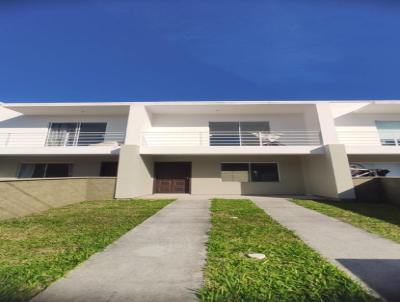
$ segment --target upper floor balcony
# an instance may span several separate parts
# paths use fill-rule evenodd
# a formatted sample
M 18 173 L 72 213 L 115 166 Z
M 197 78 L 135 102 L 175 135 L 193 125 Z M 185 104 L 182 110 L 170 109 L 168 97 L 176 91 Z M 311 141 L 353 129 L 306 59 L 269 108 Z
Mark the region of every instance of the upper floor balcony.
M 346 147 L 347 153 L 352 154 L 400 154 L 400 131 L 388 130 L 372 130 L 368 129 L 364 130 L 348 130 L 338 129 L 337 132 L 339 143 L 344 144 Z
M 142 132 L 141 137 L 141 147 L 140 152 L 143 154 L 298 154 L 321 153 L 322 139 L 319 131 L 299 131 L 275 130 L 273 131 L 203 131 L 189 132 L 185 131 L 175 132 L 166 131 L 150 132 Z
M 73 132 L 63 131 L 50 131 L 46 132 L 0 132 L 0 154 L 112 154 L 118 152 L 120 145 L 124 143 L 125 137 L 125 132 L 110 132 L 106 131 L 94 132 L 83 132 L 77 131 Z

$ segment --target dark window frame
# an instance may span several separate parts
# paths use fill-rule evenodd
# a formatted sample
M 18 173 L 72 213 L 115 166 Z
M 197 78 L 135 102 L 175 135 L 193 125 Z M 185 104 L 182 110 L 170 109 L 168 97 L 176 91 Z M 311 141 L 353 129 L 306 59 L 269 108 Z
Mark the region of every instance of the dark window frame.
M 244 183 L 277 183 L 281 182 L 281 179 L 280 166 L 279 162 L 223 162 L 221 163 L 220 164 L 220 177 L 221 181 L 226 182 L 239 182 L 237 181 L 223 181 L 221 175 L 223 171 L 223 165 L 236 165 L 234 164 L 243 165 L 247 165 L 248 169 L 247 168 L 248 176 L 248 181 Z M 271 164 L 275 165 L 276 169 L 276 180 L 266 181 L 261 181 L 253 180 L 252 165 L 254 164 L 261 164 L 259 165 L 266 164 Z M 245 171 L 243 170 L 235 170 L 238 171 Z M 224 170 L 227 171 L 231 171 L 229 170 Z
M 25 177 L 21 177 L 21 173 L 23 165 L 33 165 L 35 166 L 33 171 L 32 172 L 32 176 L 27 178 L 67 178 L 72 177 L 73 174 L 74 164 L 69 162 L 23 162 L 19 164 L 19 167 L 17 173 L 17 178 L 23 178 Z M 51 165 L 67 165 L 68 167 L 68 175 L 66 176 L 52 176 L 48 177 L 47 174 L 48 166 Z M 36 166 L 40 166 L 38 165 L 43 165 L 44 167 L 43 173 L 41 176 L 37 176 L 33 177 L 35 173 Z

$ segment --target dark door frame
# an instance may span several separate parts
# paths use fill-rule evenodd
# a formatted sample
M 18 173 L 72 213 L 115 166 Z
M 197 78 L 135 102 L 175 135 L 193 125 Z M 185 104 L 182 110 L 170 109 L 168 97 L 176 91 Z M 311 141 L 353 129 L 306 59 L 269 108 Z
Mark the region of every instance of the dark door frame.
M 192 181 L 191 183 L 192 175 L 192 162 L 184 161 L 155 161 L 153 167 L 154 176 L 153 181 L 153 194 L 156 193 L 157 189 L 157 172 L 156 170 L 157 164 L 163 163 L 180 164 L 187 164 L 189 169 L 188 178 L 186 181 L 186 190 L 185 194 L 191 194 L 191 187 Z M 169 193 L 164 193 L 167 194 Z

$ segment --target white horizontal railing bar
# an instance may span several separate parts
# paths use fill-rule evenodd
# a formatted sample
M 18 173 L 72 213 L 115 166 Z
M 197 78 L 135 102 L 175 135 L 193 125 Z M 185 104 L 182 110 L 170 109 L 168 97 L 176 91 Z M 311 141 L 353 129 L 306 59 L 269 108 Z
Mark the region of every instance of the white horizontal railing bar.
M 125 132 L 82 132 L 76 133 L 62 132 L 58 133 L 50 132 L 0 132 L 0 147 L 70 147 L 93 146 L 101 146 L 113 144 L 122 144 L 125 140 Z
M 200 131 L 196 132 L 192 131 L 165 131 L 141 132 L 142 145 L 150 147 L 157 146 L 207 146 L 211 147 L 216 146 L 260 146 L 291 145 L 295 146 L 310 145 L 322 145 L 320 131 L 315 131 L 285 130 L 283 131 Z
M 285 131 L 287 130 L 283 131 L 243 131 L 239 132 L 231 131 L 200 131 L 196 132 L 188 131 L 183 131 L 179 132 L 175 131 L 167 131 L 163 132 L 157 131 L 154 132 L 150 131 L 146 132 L 142 132 L 142 134 L 166 134 L 164 133 L 173 134 L 197 134 L 201 133 L 214 134 L 238 134 L 240 133 L 245 134 L 260 133 L 258 132 L 265 133 L 315 133 L 319 135 L 320 131 L 299 131 L 295 130 L 291 131 Z
M 400 146 L 400 131 L 386 130 L 374 130 L 376 131 L 370 130 L 366 131 L 354 130 L 347 130 L 337 129 L 337 133 L 338 137 L 340 143 L 347 145 L 360 145 L 383 146 Z

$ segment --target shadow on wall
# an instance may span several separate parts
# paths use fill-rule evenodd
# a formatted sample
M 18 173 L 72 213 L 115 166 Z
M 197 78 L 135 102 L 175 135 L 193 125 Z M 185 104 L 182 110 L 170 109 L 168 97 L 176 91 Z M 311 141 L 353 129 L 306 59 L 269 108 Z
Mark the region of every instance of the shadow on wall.
M 6 120 L 0 121 L 0 126 L 3 128 L 18 128 L 16 129 L 35 128 L 42 129 L 44 128 L 47 132 L 48 123 L 47 121 L 42 118 L 44 117 L 36 116 L 29 116 L 29 118 L 26 117 L 28 116 L 20 115 L 22 116 L 18 116 L 10 118 Z
M 370 287 L 385 298 L 388 301 L 400 301 L 400 259 L 335 259 L 337 261 Z
M 380 202 L 378 203 L 386 202 L 400 204 L 400 177 L 361 177 L 357 178 L 353 178 L 353 181 L 357 200 L 367 202 Z

